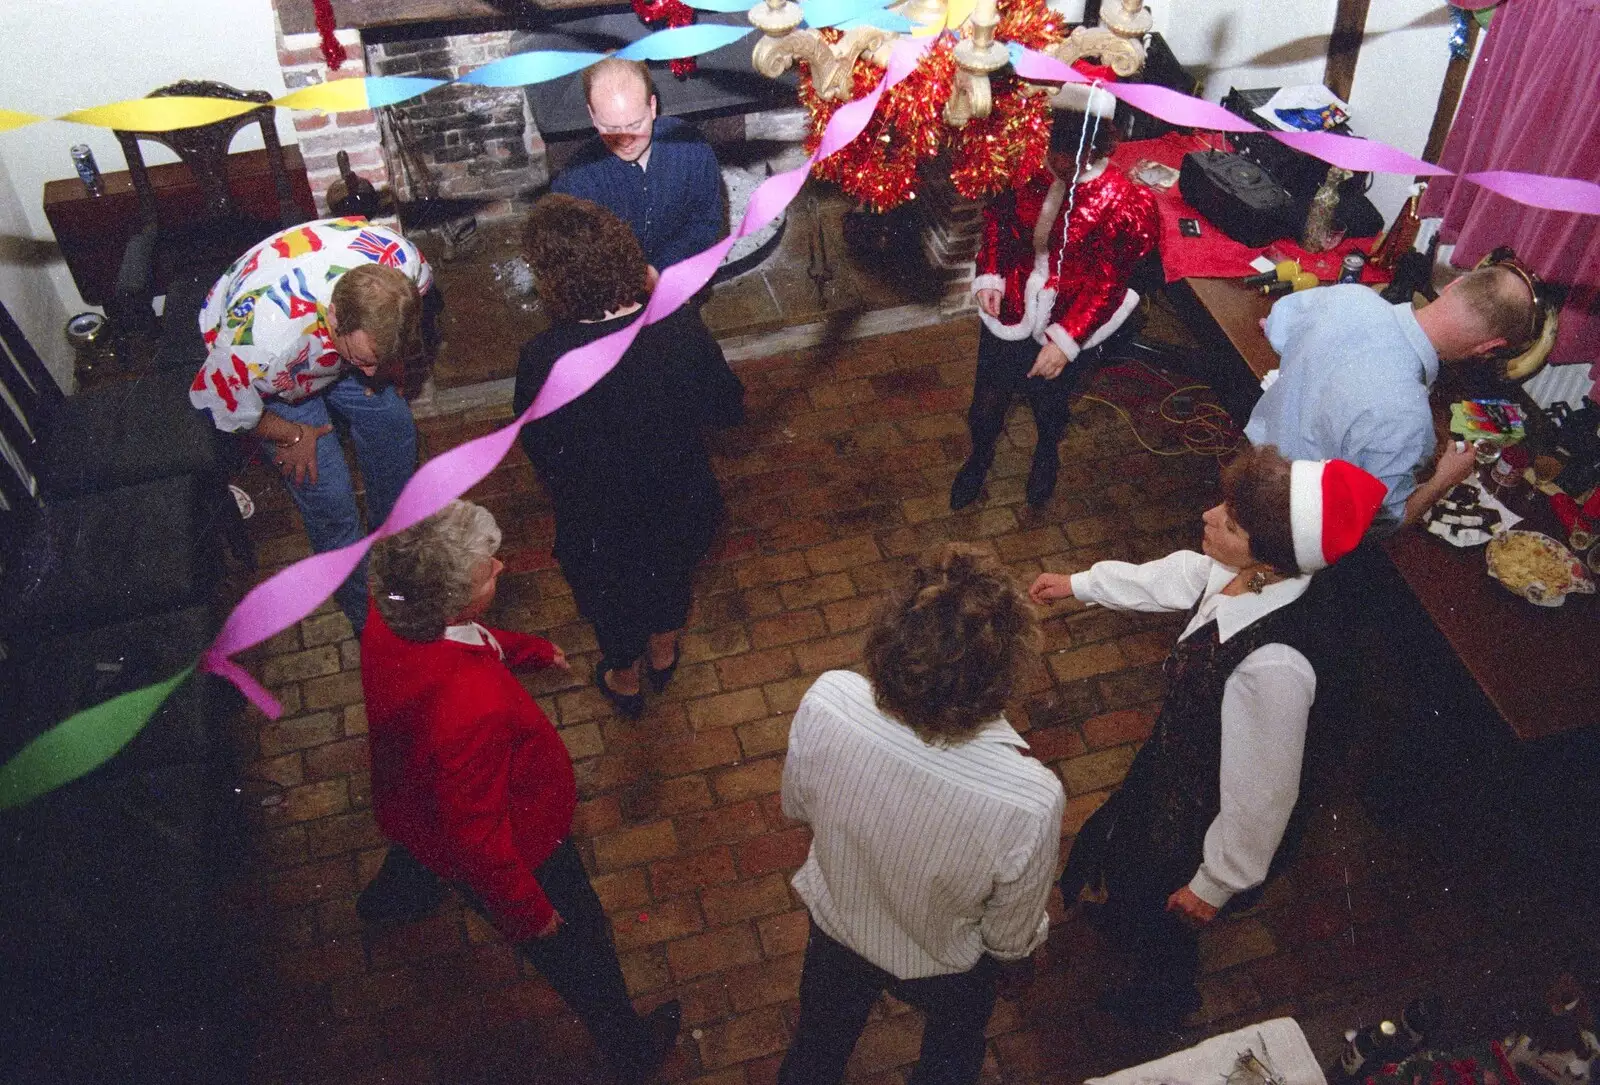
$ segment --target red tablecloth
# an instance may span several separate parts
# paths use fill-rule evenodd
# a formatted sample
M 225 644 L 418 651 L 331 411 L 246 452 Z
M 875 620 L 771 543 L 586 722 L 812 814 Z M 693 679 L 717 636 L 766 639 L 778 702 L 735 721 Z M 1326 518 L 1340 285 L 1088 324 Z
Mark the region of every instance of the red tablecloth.
M 1261 248 L 1251 248 L 1231 239 L 1186 202 L 1175 184 L 1167 191 L 1155 190 L 1162 222 L 1160 249 L 1167 282 L 1186 277 L 1230 278 L 1251 275 L 1257 270 L 1249 265 L 1254 258 L 1264 255 L 1274 262 L 1292 259 L 1326 283 L 1337 280 L 1344 255 L 1352 251 L 1368 252 L 1376 239 L 1370 238 L 1347 240 L 1328 252 L 1310 254 L 1295 241 L 1285 239 Z M 1224 137 L 1217 134 L 1189 135 L 1174 132 L 1153 140 L 1122 142 L 1113 154 L 1113 163 L 1131 175 L 1135 165 L 1144 160 L 1156 161 L 1180 169 L 1183 156 L 1192 151 L 1227 147 Z M 1197 238 L 1182 236 L 1177 225 L 1180 218 L 1200 219 L 1203 234 Z M 1372 283 L 1388 282 L 1392 273 L 1367 266 L 1361 281 Z

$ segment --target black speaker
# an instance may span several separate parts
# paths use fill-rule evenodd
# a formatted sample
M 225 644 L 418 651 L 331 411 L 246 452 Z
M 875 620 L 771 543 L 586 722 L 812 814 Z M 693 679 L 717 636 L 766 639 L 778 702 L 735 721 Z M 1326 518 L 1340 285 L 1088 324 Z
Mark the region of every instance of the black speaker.
M 1261 247 L 1295 232 L 1294 201 L 1288 192 L 1260 167 L 1238 155 L 1216 151 L 1200 151 L 1184 156 L 1180 172 L 1179 189 L 1185 200 L 1230 238 L 1251 247 Z

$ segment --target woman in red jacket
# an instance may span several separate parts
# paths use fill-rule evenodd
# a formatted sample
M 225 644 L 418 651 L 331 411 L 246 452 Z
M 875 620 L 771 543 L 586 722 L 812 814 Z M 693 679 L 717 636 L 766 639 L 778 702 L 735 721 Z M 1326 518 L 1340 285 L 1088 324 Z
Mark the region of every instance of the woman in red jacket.
M 657 1069 L 677 1037 L 680 1006 L 673 1000 L 641 1018 L 629 999 L 606 919 L 570 837 L 577 792 L 570 758 L 554 726 L 511 672 L 516 669 L 569 666 L 561 650 L 542 637 L 486 627 L 478 622 L 494 598 L 501 534 L 492 516 L 480 506 L 456 500 L 439 513 L 373 546 L 369 573 L 374 598 L 362 640 L 362 673 L 372 755 L 372 800 L 379 827 L 396 846 L 361 903 L 364 915 L 385 910 L 377 896 L 405 886 L 425 896 L 430 873 L 462 888 L 578 1014 L 624 1083 L 645 1082 Z

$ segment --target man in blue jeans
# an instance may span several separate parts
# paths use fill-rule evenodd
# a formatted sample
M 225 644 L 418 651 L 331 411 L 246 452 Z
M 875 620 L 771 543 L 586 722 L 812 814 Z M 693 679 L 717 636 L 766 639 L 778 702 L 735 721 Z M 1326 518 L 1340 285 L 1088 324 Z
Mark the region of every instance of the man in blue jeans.
M 374 528 L 385 520 L 416 466 L 417 436 L 410 409 L 396 390 L 407 364 L 422 355 L 424 297 L 432 288 L 431 272 L 417 248 L 394 232 L 356 217 L 312 222 L 274 234 L 241 256 L 209 291 L 199 320 L 209 353 L 190 390 L 192 404 L 209 411 L 219 430 L 253 434 L 281 473 L 306 526 L 313 550 L 320 553 L 352 544 L 364 534 L 351 477 L 334 425 L 335 417 L 347 424 L 365 485 L 367 523 Z M 334 594 L 359 637 L 367 614 L 365 560 Z

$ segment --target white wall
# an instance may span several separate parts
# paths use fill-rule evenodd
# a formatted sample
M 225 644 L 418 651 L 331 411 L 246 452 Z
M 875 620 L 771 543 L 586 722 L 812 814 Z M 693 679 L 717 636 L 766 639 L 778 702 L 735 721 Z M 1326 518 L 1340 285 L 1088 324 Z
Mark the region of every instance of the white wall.
M 1161 32 L 1179 61 L 1202 81 L 1201 95 L 1215 102 L 1232 87 L 1255 88 L 1321 81 L 1337 6 L 1336 0 L 1170 0 L 1152 5 L 1156 30 Z M 1448 62 L 1449 25 L 1443 0 L 1382 0 L 1372 4 L 1351 93 L 1352 129 L 1364 137 L 1379 139 L 1419 157 L 1424 148 Z M 1369 196 L 1388 221 L 1398 211 L 1411 181 L 1410 176 L 1378 175 Z
M 156 87 L 185 78 L 214 79 L 245 89 L 265 89 L 277 96 L 286 92 L 279 67 L 272 0 L 0 0 L 0 107 L 47 116 L 142 96 Z M 77 143 L 89 143 L 103 172 L 125 167 L 121 148 L 109 130 L 49 121 L 0 135 L 0 294 L 64 385 L 71 371 L 71 357 L 61 332 L 66 317 L 85 308 L 57 251 L 42 210 L 43 184 L 48 180 L 74 176 L 68 148 Z M 260 147 L 259 132 L 245 131 L 234 146 L 241 150 Z M 285 143 L 296 142 L 290 119 L 280 111 L 278 131 Z M 146 160 L 153 163 L 173 160 L 159 145 L 147 145 Z

